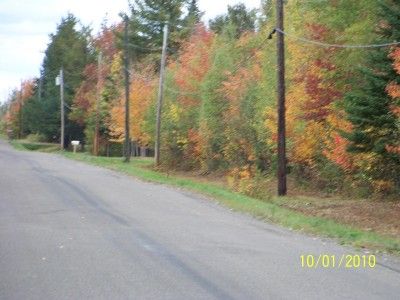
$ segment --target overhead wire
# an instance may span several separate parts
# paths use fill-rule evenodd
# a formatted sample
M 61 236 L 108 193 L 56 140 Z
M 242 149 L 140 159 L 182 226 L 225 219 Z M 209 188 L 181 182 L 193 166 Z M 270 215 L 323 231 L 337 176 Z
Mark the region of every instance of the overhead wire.
M 273 34 L 276 32 L 283 34 L 291 39 L 318 46 L 329 48 L 355 49 L 388 47 L 393 46 L 400 45 L 400 42 L 395 41 L 395 42 L 376 44 L 354 45 L 342 44 L 330 43 L 322 42 L 301 37 L 295 35 L 282 30 L 276 27 L 267 39 L 271 39 Z M 260 45 L 252 49 L 253 53 L 246 57 L 236 64 L 230 72 L 233 73 L 237 72 L 240 67 L 242 67 L 243 63 L 252 59 L 257 53 L 256 51 L 264 46 L 261 41 Z M 176 90 L 167 86 L 163 87 L 170 92 L 180 95 L 199 95 L 199 93 L 193 92 L 187 92 Z M 130 46 L 145 50 L 155 51 L 161 51 L 161 48 L 152 48 L 142 47 L 135 45 L 130 45 Z M 179 24 L 179 27 L 184 28 L 194 28 L 192 27 L 186 27 Z
M 343 44 L 332 44 L 318 41 L 309 39 L 302 37 L 300 37 L 290 33 L 288 33 L 278 28 L 275 28 L 271 35 L 275 32 L 278 32 L 292 39 L 311 44 L 318 46 L 329 48 L 342 48 L 353 49 L 374 48 L 378 48 L 389 47 L 393 46 L 400 45 L 400 42 L 394 41 L 394 42 L 378 44 L 353 45 Z

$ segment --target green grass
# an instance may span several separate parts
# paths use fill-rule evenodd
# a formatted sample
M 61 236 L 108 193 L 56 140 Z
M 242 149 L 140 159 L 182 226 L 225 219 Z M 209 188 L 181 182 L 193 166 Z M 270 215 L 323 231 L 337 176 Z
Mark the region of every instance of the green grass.
M 217 200 L 221 204 L 236 211 L 249 214 L 261 220 L 275 223 L 291 229 L 324 236 L 337 239 L 342 244 L 352 245 L 352 246 L 372 249 L 400 255 L 400 240 L 389 237 L 383 236 L 373 232 L 365 231 L 335 222 L 327 219 L 305 215 L 281 206 L 277 203 L 295 200 L 288 197 L 282 202 L 282 198 L 273 198 L 270 202 L 266 202 L 237 193 L 232 191 L 227 188 L 211 183 L 206 183 L 183 177 L 173 176 L 151 169 L 152 160 L 139 158 L 132 159 L 130 163 L 124 163 L 122 158 L 115 158 L 97 157 L 84 153 L 59 152 L 58 147 L 48 143 L 46 147 L 32 147 L 39 151 L 47 151 L 59 153 L 68 158 L 118 171 L 146 181 L 159 183 L 181 188 L 203 194 Z M 28 143 L 19 141 L 12 141 L 11 143 L 17 150 L 29 150 Z
M 18 150 L 26 150 L 35 151 L 46 152 L 50 153 L 58 151 L 60 146 L 58 144 L 48 143 L 44 143 L 32 142 L 25 140 L 12 140 L 10 142 L 13 147 Z

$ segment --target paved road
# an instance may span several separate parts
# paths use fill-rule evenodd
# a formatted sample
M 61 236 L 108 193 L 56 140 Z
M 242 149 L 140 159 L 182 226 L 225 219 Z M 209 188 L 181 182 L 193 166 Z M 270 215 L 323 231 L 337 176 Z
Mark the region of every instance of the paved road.
M 68 160 L 56 155 L 15 151 L 0 140 L 0 299 L 247 299 L 400 299 L 400 265 L 392 258 L 379 258 L 381 264 L 372 270 L 321 269 L 309 270 L 301 268 L 299 255 L 325 253 L 341 255 L 353 251 L 332 242 L 302 235 L 235 213 L 201 197 L 160 185 L 142 182 L 111 171 Z

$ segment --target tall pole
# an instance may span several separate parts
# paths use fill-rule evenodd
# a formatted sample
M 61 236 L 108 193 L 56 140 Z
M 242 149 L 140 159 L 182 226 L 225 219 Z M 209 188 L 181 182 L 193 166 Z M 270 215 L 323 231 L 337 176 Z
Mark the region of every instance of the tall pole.
M 22 81 L 21 84 L 20 89 L 18 94 L 19 112 L 19 131 L 18 135 L 19 139 L 21 139 L 23 134 L 23 124 L 22 126 L 23 118 L 23 110 L 22 95 L 22 91 L 23 87 L 22 86 Z
M 124 56 L 125 90 L 125 145 L 124 150 L 125 158 L 125 162 L 129 162 L 131 153 L 130 137 L 129 118 L 130 120 L 129 113 L 129 97 L 130 99 L 129 92 L 129 68 L 128 45 L 128 21 L 129 21 L 127 16 L 125 16 L 124 39 Z
M 64 76 L 63 67 L 62 69 L 61 67 L 59 76 L 60 80 L 60 99 L 61 119 L 61 129 L 60 146 L 61 150 L 64 150 L 64 142 L 65 130 L 65 126 L 64 107 L 65 109 L 64 100 Z
M 165 73 L 166 55 L 168 35 L 168 21 L 164 27 L 164 31 L 163 44 L 161 62 L 160 75 L 159 86 L 158 101 L 157 106 L 156 129 L 155 153 L 155 165 L 158 166 L 160 165 L 160 151 L 161 129 L 162 106 L 163 103 L 164 93 L 164 81 Z
M 96 156 L 100 155 L 99 154 L 99 141 L 100 137 L 99 130 L 99 118 L 100 102 L 101 94 L 100 92 L 101 88 L 102 58 L 102 53 L 101 51 L 98 55 L 97 77 L 97 85 L 96 89 L 97 91 L 96 104 L 95 133 L 94 137 L 93 154 Z
M 278 175 L 278 196 L 285 196 L 287 193 L 287 181 L 286 174 L 287 170 L 286 161 L 286 121 L 285 116 L 286 112 L 285 103 L 285 50 L 283 30 L 284 30 L 284 9 L 283 0 L 277 0 L 277 28 L 281 30 L 277 32 L 277 61 L 278 65 L 277 74 L 278 82 L 277 86 L 278 92 Z

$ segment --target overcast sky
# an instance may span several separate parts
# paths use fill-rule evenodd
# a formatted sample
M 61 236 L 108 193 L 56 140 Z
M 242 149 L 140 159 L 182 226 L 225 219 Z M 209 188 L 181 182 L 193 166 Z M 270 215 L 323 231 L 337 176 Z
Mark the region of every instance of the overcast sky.
M 111 24 L 119 20 L 118 14 L 122 11 L 128 12 L 128 0 L 4 0 L 0 0 L 0 102 L 5 101 L 11 90 L 19 85 L 21 80 L 38 76 L 40 67 L 43 57 L 43 52 L 46 48 L 49 41 L 49 34 L 54 33 L 61 18 L 70 12 L 79 18 L 84 25 L 90 25 L 96 33 L 105 15 Z M 232 5 L 241 2 L 245 3 L 248 8 L 260 7 L 260 0 L 199 0 L 200 9 L 205 12 L 205 20 L 225 12 L 228 4 Z

